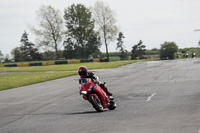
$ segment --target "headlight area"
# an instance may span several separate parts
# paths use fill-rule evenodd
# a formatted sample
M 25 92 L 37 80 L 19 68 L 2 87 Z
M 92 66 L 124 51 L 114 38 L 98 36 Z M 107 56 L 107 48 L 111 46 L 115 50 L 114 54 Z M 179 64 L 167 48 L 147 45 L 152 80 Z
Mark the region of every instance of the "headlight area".
M 87 93 L 87 91 L 81 91 L 80 94 L 82 94 L 86 95 Z

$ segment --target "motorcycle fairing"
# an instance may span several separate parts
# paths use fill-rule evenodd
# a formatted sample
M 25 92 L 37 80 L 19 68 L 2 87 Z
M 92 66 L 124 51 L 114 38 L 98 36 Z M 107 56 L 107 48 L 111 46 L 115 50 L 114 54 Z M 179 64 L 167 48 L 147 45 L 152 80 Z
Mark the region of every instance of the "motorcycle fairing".
M 98 98 L 97 94 L 99 95 L 101 99 L 100 99 L 102 103 L 103 108 L 107 107 L 106 106 L 106 100 L 105 93 L 102 89 L 98 84 L 94 84 L 90 78 L 81 78 L 81 87 L 80 92 L 85 91 L 87 92 L 87 94 L 83 96 L 88 99 L 88 97 L 92 96 L 93 94 L 96 100 L 98 100 Z M 92 91 L 88 91 L 88 90 L 92 84 L 92 87 L 93 85 Z

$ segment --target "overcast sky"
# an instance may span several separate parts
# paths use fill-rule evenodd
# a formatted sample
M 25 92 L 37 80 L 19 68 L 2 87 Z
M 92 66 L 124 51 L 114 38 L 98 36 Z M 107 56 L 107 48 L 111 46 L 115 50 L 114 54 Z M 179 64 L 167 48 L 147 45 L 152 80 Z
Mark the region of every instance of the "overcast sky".
M 180 48 L 193 47 L 197 47 L 200 39 L 200 32 L 194 32 L 194 29 L 200 29 L 200 0 L 100 0 L 108 4 L 112 10 L 116 13 L 117 25 L 123 33 L 125 37 L 124 44 L 127 50 L 131 51 L 133 45 L 137 44 L 141 39 L 143 42 L 143 44 L 147 46 L 147 49 L 160 48 L 160 45 L 166 41 L 174 41 Z M 56 9 L 59 9 L 64 15 L 64 9 L 74 3 L 76 4 L 80 3 L 85 5 L 87 7 L 92 7 L 97 0 L 0 0 L 0 51 L 4 54 L 10 54 L 13 48 L 20 46 L 20 41 L 21 37 L 25 30 L 28 32 L 29 41 L 35 43 L 35 35 L 29 30 L 28 25 L 33 25 L 34 27 L 37 23 L 36 18 L 36 10 L 38 10 L 41 5 L 50 5 Z M 116 42 L 114 42 L 109 44 L 109 52 L 116 52 Z M 102 45 L 101 50 L 103 52 L 105 52 L 105 47 L 106 46 Z

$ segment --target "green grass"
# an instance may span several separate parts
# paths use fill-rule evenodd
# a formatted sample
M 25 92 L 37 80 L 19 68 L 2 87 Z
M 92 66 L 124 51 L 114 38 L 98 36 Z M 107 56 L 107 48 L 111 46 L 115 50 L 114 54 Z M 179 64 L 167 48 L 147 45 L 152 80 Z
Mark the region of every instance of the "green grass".
M 130 64 L 136 62 L 143 61 L 145 60 L 127 60 L 125 61 L 105 62 L 82 63 L 74 64 L 59 65 L 43 66 L 22 67 L 0 67 L 0 72 L 12 72 L 9 74 L 0 74 L 0 90 L 2 90 L 20 87 L 20 86 L 24 86 L 42 82 L 56 79 L 70 76 L 78 74 L 77 71 L 79 67 L 83 65 L 87 67 L 90 72 L 93 69 L 100 69 L 115 68 L 123 65 Z M 29 73 L 11 73 L 13 72 L 31 72 Z M 31 73 L 33 72 L 40 72 L 38 73 Z M 50 72 L 53 71 L 55 72 Z
M 65 77 L 75 75 L 78 73 L 76 72 L 58 72 L 54 73 L 26 73 L 4 74 L 0 74 L 0 90 L 10 89 L 13 88 L 17 88 L 17 87 L 29 85 L 42 82 L 51 80 Z
M 106 62 L 100 62 L 84 63 L 73 64 L 59 65 L 42 66 L 37 66 L 21 67 L 0 67 L 0 72 L 39 72 L 56 71 L 74 71 L 78 70 L 79 67 L 83 65 L 87 67 L 89 69 L 98 69 L 113 68 L 128 64 L 140 61 L 142 60 L 125 60 L 127 61 L 122 61 Z

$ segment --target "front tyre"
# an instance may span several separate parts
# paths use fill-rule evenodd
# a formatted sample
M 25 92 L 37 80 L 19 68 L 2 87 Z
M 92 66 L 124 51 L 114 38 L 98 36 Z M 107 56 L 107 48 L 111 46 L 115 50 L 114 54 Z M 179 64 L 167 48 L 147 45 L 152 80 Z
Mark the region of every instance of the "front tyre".
M 103 107 L 99 99 L 97 102 L 97 100 L 94 96 L 90 96 L 89 99 L 94 108 L 99 112 L 102 112 L 103 111 Z

